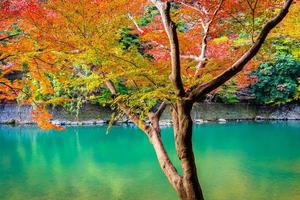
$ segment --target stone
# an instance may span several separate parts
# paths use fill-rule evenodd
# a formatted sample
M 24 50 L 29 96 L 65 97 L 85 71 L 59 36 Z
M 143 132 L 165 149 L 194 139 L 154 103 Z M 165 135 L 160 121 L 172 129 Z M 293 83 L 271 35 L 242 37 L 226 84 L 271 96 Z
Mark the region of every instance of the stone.
M 107 122 L 103 120 L 98 120 L 94 122 L 98 125 L 106 124 Z
M 76 122 L 71 122 L 70 125 L 75 126 L 79 124 Z
M 170 120 L 162 120 L 159 122 L 160 126 L 165 127 L 172 126 L 172 121 Z
M 256 116 L 255 119 L 256 121 L 265 120 L 265 117 L 261 116 Z
M 218 122 L 222 123 L 226 123 L 228 121 L 225 119 L 221 118 L 217 120 L 219 121 Z
M 59 120 L 52 120 L 51 123 L 55 125 L 61 125 Z
M 202 119 L 196 119 L 194 122 L 197 124 L 203 124 L 204 122 L 204 120 Z
M 83 124 L 86 125 L 93 125 L 94 124 L 93 121 L 84 121 Z

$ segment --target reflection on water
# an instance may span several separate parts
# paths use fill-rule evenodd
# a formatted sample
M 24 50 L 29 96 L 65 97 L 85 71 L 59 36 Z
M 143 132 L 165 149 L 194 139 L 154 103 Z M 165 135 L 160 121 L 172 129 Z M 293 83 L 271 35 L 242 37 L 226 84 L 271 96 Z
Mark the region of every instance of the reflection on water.
M 60 132 L 55 131 L 45 132 L 33 127 L 14 127 L 0 126 L 0 200 L 43 199 L 47 200 L 52 199 L 70 200 L 76 199 L 87 200 L 173 200 L 178 198 L 174 192 L 161 171 L 152 148 L 144 134 L 134 128 L 114 127 L 108 135 L 105 134 L 105 127 L 72 127 Z M 226 124 L 209 124 L 195 127 L 193 142 L 198 165 L 199 177 L 207 200 L 233 200 L 237 199 L 250 200 L 281 200 L 300 199 L 300 123 L 230 123 Z M 163 130 L 163 138 L 172 159 L 179 166 L 176 158 L 171 127 Z

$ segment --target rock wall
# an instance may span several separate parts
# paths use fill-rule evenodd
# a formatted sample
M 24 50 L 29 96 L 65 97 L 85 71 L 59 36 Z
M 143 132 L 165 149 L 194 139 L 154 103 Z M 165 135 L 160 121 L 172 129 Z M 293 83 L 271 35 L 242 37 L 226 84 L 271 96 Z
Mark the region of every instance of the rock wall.
M 32 119 L 31 114 L 32 110 L 31 106 L 20 106 L 12 104 L 8 104 L 4 105 L 0 105 L 0 123 L 16 123 L 14 122 L 21 123 L 31 123 L 32 121 Z
M 276 120 L 300 120 L 300 104 L 295 104 L 297 103 L 287 105 L 279 106 L 262 106 L 250 104 L 242 103 L 230 105 L 213 103 L 215 104 L 196 104 L 192 112 L 192 116 L 194 119 L 215 120 L 222 118 L 228 120 L 251 120 L 255 119 Z
M 96 123 L 103 123 L 103 121 L 110 120 L 111 116 L 111 110 L 107 108 L 101 107 L 94 105 L 86 105 L 81 108 L 78 117 L 75 113 L 71 113 L 61 108 L 50 109 L 50 112 L 53 116 L 55 122 L 61 122 L 65 123 L 94 121 Z M 20 124 L 33 123 L 32 118 L 32 107 L 25 105 L 21 106 L 13 104 L 7 104 L 5 105 L 0 105 L 0 123 L 18 123 Z
M 293 104 L 282 106 L 260 106 L 248 104 L 238 104 L 230 105 L 215 103 L 207 104 L 205 103 L 195 104 L 195 105 L 192 111 L 192 118 L 197 121 L 236 120 L 300 120 L 300 104 Z M 101 124 L 111 119 L 111 109 L 92 105 L 85 105 L 80 111 L 78 117 L 74 113 L 70 113 L 61 108 L 58 108 L 50 110 L 54 117 L 54 122 L 70 124 L 83 124 L 87 123 L 92 124 Z M 27 123 L 32 123 L 31 115 L 32 109 L 30 106 L 21 106 L 8 104 L 6 105 L 0 105 L 0 123 L 18 123 L 22 124 Z M 170 109 L 167 108 L 161 119 L 166 121 L 170 120 Z

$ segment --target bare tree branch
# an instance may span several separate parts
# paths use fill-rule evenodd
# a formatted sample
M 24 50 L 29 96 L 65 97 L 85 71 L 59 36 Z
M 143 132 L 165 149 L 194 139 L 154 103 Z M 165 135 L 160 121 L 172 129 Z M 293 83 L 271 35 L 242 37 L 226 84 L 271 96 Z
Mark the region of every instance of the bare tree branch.
M 175 24 L 172 20 L 170 14 L 170 6 L 171 8 L 170 2 L 163 2 L 159 0 L 151 0 L 151 1 L 158 9 L 160 13 L 163 25 L 169 39 L 171 53 L 170 51 L 172 69 L 171 72 L 170 79 L 175 89 L 175 94 L 180 97 L 181 97 L 185 96 L 185 92 L 181 76 L 180 55 L 179 43 Z
M 17 96 L 18 96 L 18 94 L 16 90 L 20 90 L 21 92 L 21 89 L 18 89 L 14 88 L 10 85 L 4 82 L 0 82 L 0 85 L 3 85 L 8 88 Z
M 0 38 L 0 42 L 3 41 L 5 41 L 13 38 L 21 34 L 12 34 L 14 35 L 9 35 L 2 38 Z
M 28 96 L 29 98 L 30 94 L 22 89 L 18 88 L 14 88 L 14 87 L 2 81 L 0 82 L 0 86 L 1 84 L 8 88 L 17 96 L 19 95 L 17 91 L 18 91 L 26 95 L 27 98 Z M 38 106 L 38 103 L 33 99 L 32 98 L 32 103 L 37 106 Z
M 12 56 L 13 55 L 7 55 L 5 56 L 1 58 L 0 57 L 0 62 L 4 61 L 8 58 Z M 1 55 L 0 54 L 0 56 L 1 56 Z
M 219 2 L 216 8 L 212 14 L 212 15 L 211 19 L 205 19 L 207 20 L 201 19 L 200 20 L 203 31 L 203 35 L 201 45 L 201 51 L 200 55 L 196 58 L 195 59 L 192 57 L 184 57 L 180 56 L 183 58 L 189 58 L 194 60 L 198 62 L 198 63 L 196 66 L 195 76 L 197 76 L 201 68 L 202 69 L 206 64 L 208 59 L 207 56 L 207 47 L 208 39 L 210 28 L 211 25 L 220 10 L 221 10 L 224 0 L 219 0 Z M 179 2 L 183 5 L 188 7 L 201 13 L 202 15 L 209 16 L 208 13 L 209 11 L 203 7 L 201 9 L 200 6 L 194 2 L 187 3 L 184 1 Z
M 155 114 L 158 119 L 159 120 L 164 111 L 166 107 L 166 103 L 164 102 L 162 102 L 159 107 Z
M 251 11 L 252 19 L 252 33 L 251 35 L 252 43 L 256 42 L 254 41 L 255 27 L 255 12 L 257 7 L 258 1 L 259 0 L 255 0 L 254 4 L 253 6 L 251 1 L 250 3 L 250 0 L 246 0 L 249 7 Z
M 133 22 L 138 31 L 142 34 L 144 33 L 144 30 L 142 30 L 134 18 L 131 13 L 128 13 L 128 15 L 129 19 Z
M 200 61 L 199 56 L 193 55 L 180 55 L 181 58 L 185 59 L 189 59 L 197 61 Z
M 199 70 L 203 68 L 206 64 L 208 58 L 207 57 L 207 46 L 209 31 L 210 31 L 210 27 L 215 18 L 220 10 L 224 1 L 225 0 L 220 0 L 218 5 L 214 12 L 212 17 L 208 23 L 202 25 L 203 27 L 203 32 L 204 34 L 202 40 L 201 49 L 201 53 L 199 57 L 200 62 L 198 63 L 196 67 L 195 76 L 197 76 L 199 72 Z M 202 23 L 204 23 L 203 21 L 202 19 Z

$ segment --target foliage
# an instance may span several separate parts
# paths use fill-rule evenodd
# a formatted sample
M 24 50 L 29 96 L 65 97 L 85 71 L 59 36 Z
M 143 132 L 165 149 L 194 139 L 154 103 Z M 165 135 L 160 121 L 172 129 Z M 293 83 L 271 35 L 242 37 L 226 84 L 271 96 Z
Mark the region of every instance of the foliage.
M 127 105 L 131 110 L 142 118 L 159 102 L 174 103 L 176 98 L 172 84 L 169 80 L 170 68 L 170 50 L 169 41 L 164 29 L 158 9 L 148 1 L 142 0 L 137 1 L 121 0 L 72 0 L 68 1 L 52 0 L 45 1 L 33 0 L 18 1 L 14 0 L 1 2 L 0 7 L 3 11 L 0 30 L 8 30 L 12 24 L 23 33 L 20 37 L 9 41 L 9 45 L 1 47 L 0 53 L 11 56 L 4 61 L 11 65 L 10 70 L 23 70 L 25 65 L 24 77 L 15 84 L 11 84 L 4 76 L 0 75 L 0 80 L 19 90 L 14 95 L 9 87 L 3 87 L 5 94 L 4 98 L 15 99 L 17 95 L 20 102 L 35 105 L 36 113 L 43 113 L 47 106 L 63 106 L 76 113 L 83 103 L 92 102 L 115 107 L 117 103 L 121 101 Z M 220 0 L 182 1 L 172 1 L 171 12 L 171 17 L 177 27 L 181 56 L 181 72 L 184 85 L 186 90 L 197 84 L 206 83 L 230 67 L 252 44 L 252 39 L 256 37 L 261 29 L 261 25 L 278 12 L 281 1 L 260 1 L 255 11 L 255 18 L 253 22 L 253 12 L 248 8 L 254 6 L 252 1 L 224 1 L 219 11 L 215 13 Z M 219 98 L 226 102 L 231 103 L 235 102 L 234 89 L 247 84 L 247 74 L 255 68 L 257 61 L 255 60 L 248 65 L 243 73 L 236 77 L 236 85 L 229 84 L 219 91 Z M 198 71 L 205 34 L 206 36 L 205 65 Z M 109 80 L 116 84 L 117 97 L 113 96 L 105 84 Z M 35 119 L 42 121 L 46 124 L 46 120 L 36 117 Z M 6 69 L 6 65 L 1 64 L 1 69 Z M 205 30 L 210 20 L 209 30 Z M 46 117 L 49 121 L 51 116 Z
M 300 75 L 300 64 L 290 55 L 283 56 L 279 55 L 275 60 L 275 62 L 268 62 L 260 64 L 260 65 L 256 72 L 252 73 L 252 75 L 257 81 L 251 86 L 256 94 L 257 101 L 260 103 L 285 103 L 291 101 L 295 96 L 298 84 L 298 78 Z
M 134 30 L 131 28 L 121 28 L 119 32 L 120 36 L 120 38 L 119 42 L 123 49 L 124 50 L 128 50 L 131 48 L 137 49 L 137 50 L 141 55 L 150 60 L 154 59 L 153 58 L 153 56 L 149 54 L 145 53 L 145 49 L 151 47 L 147 47 L 140 41 L 140 37 L 138 34 L 131 32 Z
M 298 78 L 298 86 L 296 92 L 295 98 L 296 100 L 300 100 L 300 78 Z
M 270 47 L 268 48 L 270 49 L 266 50 L 270 55 L 271 56 L 273 57 L 272 54 L 279 55 L 277 54 L 284 55 L 291 55 L 298 61 L 300 61 L 300 41 L 294 38 L 286 37 L 273 37 L 268 40 L 266 46 Z
M 33 118 L 42 129 L 61 128 L 51 123 L 52 117 L 46 108 L 50 105 L 54 106 L 58 105 L 68 107 L 77 112 L 84 103 L 94 101 L 104 104 L 108 103 L 117 113 L 112 116 L 113 119 L 124 114 L 146 133 L 156 152 L 162 169 L 175 189 L 183 199 L 203 199 L 195 168 L 191 143 L 192 135 L 192 121 L 190 112 L 194 103 L 204 98 L 207 94 L 216 90 L 245 67 L 259 50 L 269 33 L 286 15 L 293 0 L 286 0 L 282 9 L 282 0 L 251 1 L 247 0 L 236 1 L 210 0 L 188 1 L 140 0 L 136 1 L 124 0 L 49 0 L 45 1 L 35 0 L 5 0 L 0 2 L 0 9 L 10 16 L 0 23 L 0 30 L 12 21 L 17 24 L 25 33 L 22 38 L 13 45 L 8 56 L 1 60 L 8 61 L 19 67 L 26 66 L 26 73 L 22 80 L 21 94 L 26 90 L 26 95 L 19 99 L 34 106 Z M 299 65 L 294 59 L 279 58 L 275 63 L 263 63 L 255 74 L 260 79 L 252 87 L 266 90 L 265 84 L 277 84 L 276 88 L 280 93 L 295 91 L 297 85 L 292 83 L 292 72 L 299 73 Z M 179 155 L 187 159 L 181 159 L 183 175 L 179 175 L 168 156 L 160 137 L 159 119 L 167 104 L 171 104 L 175 138 Z M 224 101 L 231 103 L 235 102 L 234 83 L 230 83 L 220 90 L 218 95 Z M 238 83 L 245 82 L 244 73 L 236 77 Z M 0 83 L 15 91 L 12 86 L 2 81 L 0 76 Z M 250 62 L 245 71 L 251 70 L 254 63 Z M 288 93 L 275 98 L 281 101 Z M 8 49 L 2 48 L 0 52 L 8 53 Z M 274 74 L 280 74 L 279 78 L 274 80 Z M 285 70 L 285 65 L 289 65 L 290 71 Z M 144 121 L 148 117 L 151 123 Z
M 229 82 L 221 87 L 220 87 L 219 91 L 215 94 L 215 99 L 216 97 L 217 101 L 221 101 L 223 103 L 227 104 L 231 104 L 238 103 L 239 101 L 237 96 L 237 92 L 238 88 L 236 82 L 232 81 Z
M 137 34 L 129 33 L 134 29 L 128 28 L 122 28 L 120 31 L 121 38 L 120 41 L 119 41 L 123 48 L 123 49 L 127 49 L 126 50 L 130 48 L 131 46 L 135 46 L 135 47 L 139 48 L 141 47 L 141 43 L 139 39 L 139 35 Z
M 280 23 L 278 27 L 275 28 L 270 34 L 269 38 L 264 45 L 265 47 L 263 50 L 269 54 L 264 56 L 267 57 L 271 57 L 273 58 L 275 53 L 285 54 L 283 55 L 289 54 L 293 55 L 295 59 L 299 62 L 300 62 L 300 34 L 298 30 L 300 29 L 300 21 L 299 17 L 300 9 L 300 1 L 295 1 L 293 5 L 292 5 L 288 14 L 286 18 Z
M 300 10 L 300 1 L 298 0 L 296 0 L 292 6 L 291 7 L 288 16 L 284 19 L 270 36 L 271 37 L 287 37 L 292 38 L 298 40 L 300 39 L 300 31 L 299 33 L 300 25 L 300 20 L 299 16 Z
M 137 23 L 141 26 L 146 26 L 150 23 L 153 22 L 154 18 L 154 17 L 159 15 L 159 12 L 155 5 L 150 5 L 146 7 L 145 6 L 145 10 L 142 16 L 138 19 Z

